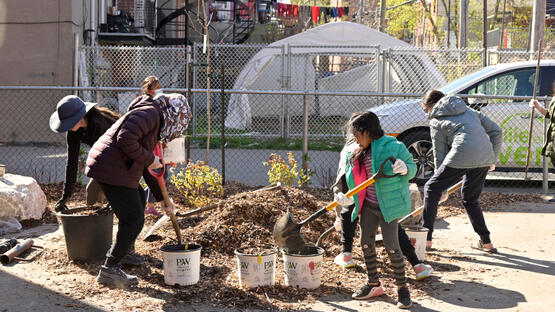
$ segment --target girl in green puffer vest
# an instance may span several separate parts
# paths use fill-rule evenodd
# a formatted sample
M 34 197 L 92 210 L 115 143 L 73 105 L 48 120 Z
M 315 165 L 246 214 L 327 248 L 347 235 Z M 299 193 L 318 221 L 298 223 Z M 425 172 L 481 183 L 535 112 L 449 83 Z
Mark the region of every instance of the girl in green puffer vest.
M 351 219 L 360 217 L 361 241 L 368 277 L 367 283 L 359 290 L 352 295 L 353 299 L 365 299 L 382 295 L 384 291 L 379 280 L 376 257 L 375 238 L 378 227 L 381 227 L 385 248 L 392 263 L 399 296 L 397 306 L 401 308 L 409 308 L 412 304 L 406 281 L 404 263 L 398 240 L 398 226 L 397 219 L 404 216 L 410 212 L 411 204 L 409 186 L 408 182 L 415 174 L 417 169 L 412 156 L 403 143 L 399 142 L 393 137 L 385 135 L 375 114 L 369 111 L 365 111 L 353 114 L 346 126 L 348 133 L 354 137 L 358 145 L 344 154 L 344 161 L 338 172 L 338 180 L 344 181 L 335 185 L 346 185 L 351 190 L 377 172 L 381 164 L 389 157 L 393 156 L 396 160 L 394 164 L 388 163 L 384 168 L 384 174 L 389 175 L 399 173 L 396 177 L 379 180 L 364 190 L 355 195 L 350 203 L 343 193 L 348 190 L 341 190 L 335 195 L 339 197 L 338 203 L 343 206 L 355 205 Z

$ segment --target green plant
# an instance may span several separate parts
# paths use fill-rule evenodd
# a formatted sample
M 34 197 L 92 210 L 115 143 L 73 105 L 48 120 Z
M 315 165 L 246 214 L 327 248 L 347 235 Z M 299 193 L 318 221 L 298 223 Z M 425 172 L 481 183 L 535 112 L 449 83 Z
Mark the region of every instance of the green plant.
M 292 186 L 296 182 L 300 188 L 301 187 L 309 182 L 310 178 L 309 174 L 303 169 L 298 169 L 297 162 L 294 157 L 292 152 L 288 152 L 288 163 L 286 163 L 280 155 L 273 153 L 270 156 L 270 160 L 267 162 L 263 162 L 263 166 L 269 167 L 268 173 L 267 171 L 269 182 L 272 184 L 279 182 L 283 184 L 288 186 Z
M 171 181 L 182 195 L 192 204 L 198 207 L 200 207 L 208 205 L 216 198 L 222 197 L 224 192 L 222 184 L 222 178 L 216 169 L 209 166 L 205 163 L 201 161 L 194 162 L 190 161 L 184 166 L 178 167 L 177 165 L 171 169 L 172 172 Z
M 88 155 L 85 150 L 84 146 L 80 146 L 78 159 L 78 170 L 77 181 L 79 184 L 83 184 L 84 171 L 86 163 L 86 160 Z

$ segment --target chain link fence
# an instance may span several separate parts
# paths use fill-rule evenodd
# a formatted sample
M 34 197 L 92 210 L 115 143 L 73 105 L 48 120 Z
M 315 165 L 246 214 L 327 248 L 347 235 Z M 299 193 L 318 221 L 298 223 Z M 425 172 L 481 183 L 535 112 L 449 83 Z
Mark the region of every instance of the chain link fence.
M 211 122 L 211 149 L 206 159 L 206 112 L 195 110 L 193 120 L 197 120 L 197 126 L 200 130 L 188 136 L 190 147 L 187 152 L 189 159 L 208 161 L 209 165 L 224 173 L 226 181 L 234 180 L 251 185 L 264 185 L 268 183 L 267 168 L 262 163 L 268 161 L 271 153 L 277 153 L 287 160 L 287 152 L 291 150 L 300 167 L 309 167 L 312 173 L 312 187 L 328 187 L 333 183 L 344 138 L 343 125 L 351 113 L 358 110 L 360 101 L 377 102 L 379 98 L 387 102 L 401 98 L 406 102 L 404 108 L 396 114 L 386 115 L 378 113 L 385 131 L 396 136 L 409 147 L 419 165 L 419 178 L 425 179 L 433 170 L 426 161 L 422 162 L 419 153 L 430 156 L 431 145 L 426 117 L 419 107 L 420 94 L 313 91 L 291 90 L 275 91 L 212 90 L 212 98 L 222 97 L 224 103 L 234 95 L 244 96 L 254 94 L 263 99 L 267 98 L 268 107 L 276 106 L 275 110 L 262 109 L 266 117 L 253 118 L 252 127 L 247 130 L 230 129 L 222 126 L 222 115 L 215 114 Z M 91 88 L 53 87 L 0 87 L 1 99 L 17 99 L 18 105 L 3 104 L 6 119 L 2 126 L 0 141 L 0 162 L 7 165 L 7 172 L 31 176 L 44 183 L 64 181 L 66 154 L 65 136 L 49 130 L 48 120 L 58 100 L 67 94 L 73 93 L 83 97 L 87 94 L 92 94 L 97 98 L 108 98 L 108 94 L 139 93 L 139 88 L 124 88 L 102 87 Z M 501 181 L 501 185 L 523 179 L 528 137 L 529 108 L 527 104 L 529 97 L 507 96 L 477 96 L 483 99 L 481 110 L 500 125 L 504 132 L 504 142 L 497 164 L 497 170 L 489 174 L 489 179 Z M 530 176 L 537 181 L 554 179 L 554 175 L 543 170 L 549 165 L 539 153 L 544 137 L 543 118 L 536 118 L 532 139 Z M 284 120 L 279 101 L 280 97 L 298 97 L 302 100 L 290 109 L 289 119 Z M 323 102 L 330 101 L 330 97 L 335 103 L 335 114 L 320 115 L 313 108 L 317 99 Z M 206 89 L 177 89 L 167 88 L 165 92 L 175 92 L 200 96 L 207 93 Z M 291 136 L 284 140 L 280 134 L 285 127 Z M 411 99 L 418 105 L 416 110 L 411 110 Z M 87 147 L 81 157 L 86 157 Z M 101 101 L 100 106 L 107 105 Z
M 194 160 L 206 160 L 206 139 L 210 128 L 211 148 L 208 159 L 210 165 L 221 170 L 224 165 L 226 179 L 256 185 L 267 184 L 266 168 L 262 165 L 274 151 L 286 159 L 286 150 L 294 151 L 296 160 L 313 170 L 313 186 L 329 186 L 335 175 L 340 150 L 344 141 L 343 126 L 352 113 L 387 103 L 402 103 L 404 108 L 414 104 L 424 93 L 482 68 L 485 52 L 480 49 L 471 50 L 406 48 L 383 49 L 379 46 L 330 46 L 292 45 L 280 46 L 211 44 L 210 60 L 201 45 L 147 48 L 141 47 L 82 46 L 78 51 L 79 83 L 82 87 L 0 87 L 6 120 L 0 132 L 0 162 L 7 164 L 9 172 L 32 176 L 43 182 L 63 181 L 66 155 L 65 136 L 49 131 L 48 120 L 58 100 L 70 92 L 124 114 L 130 102 L 141 93 L 140 86 L 144 78 L 150 75 L 158 76 L 166 92 L 177 92 L 187 95 L 194 115 L 188 135 L 191 146 L 188 156 Z M 505 143 L 498 162 L 498 170 L 489 176 L 507 180 L 521 179 L 526 146 L 526 117 L 529 110 L 523 98 L 499 98 L 487 99 L 491 104 L 482 109 L 504 129 Z M 395 134 L 414 152 L 427 153 L 431 146 L 423 113 L 402 111 L 394 116 L 381 116 L 386 132 Z M 489 64 L 529 60 L 532 54 L 524 51 L 489 50 L 486 56 Z M 543 123 L 539 122 L 534 128 L 532 158 L 534 179 L 542 180 L 543 161 L 537 152 L 543 140 Z M 424 179 L 434 169 L 423 165 L 419 173 Z M 553 58 L 553 51 L 543 53 L 543 59 Z M 225 134 L 225 157 L 220 149 Z M 500 85 L 510 85 L 512 81 L 502 81 Z M 520 95 L 501 93 L 507 96 Z

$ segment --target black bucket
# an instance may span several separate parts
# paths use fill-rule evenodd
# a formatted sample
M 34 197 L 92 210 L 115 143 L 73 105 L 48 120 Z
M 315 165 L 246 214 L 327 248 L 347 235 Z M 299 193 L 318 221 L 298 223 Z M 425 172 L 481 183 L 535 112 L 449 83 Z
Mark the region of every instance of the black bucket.
M 112 243 L 113 221 L 113 213 L 109 213 L 96 215 L 85 215 L 78 213 L 89 209 L 86 207 L 79 207 L 81 208 L 70 209 L 56 214 L 60 217 L 65 238 L 68 257 L 71 260 L 93 261 L 105 259 L 107 253 Z

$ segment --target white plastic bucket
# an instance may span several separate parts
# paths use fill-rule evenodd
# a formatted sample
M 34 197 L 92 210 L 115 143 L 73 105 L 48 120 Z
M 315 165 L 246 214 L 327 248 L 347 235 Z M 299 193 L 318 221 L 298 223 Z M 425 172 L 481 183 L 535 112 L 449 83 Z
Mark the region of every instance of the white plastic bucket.
M 161 248 L 163 256 L 164 280 L 167 285 L 194 285 L 199 281 L 200 271 L 200 257 L 202 246 L 191 244 L 189 245 L 166 245 Z
M 410 240 L 411 244 L 415 249 L 415 252 L 419 260 L 423 261 L 425 260 L 426 244 L 428 229 L 423 227 L 417 226 L 412 227 L 405 227 L 405 231 Z
M 237 257 L 237 267 L 239 279 L 239 283 L 241 287 L 251 288 L 269 285 L 273 286 L 275 283 L 275 269 L 277 252 L 277 248 L 269 246 L 264 246 L 258 249 L 262 250 L 262 254 L 245 253 L 254 247 L 247 247 L 236 249 L 235 253 Z
M 282 251 L 283 255 L 285 278 L 285 286 L 292 286 L 301 288 L 312 289 L 318 288 L 321 284 L 322 266 L 324 249 L 314 246 L 305 246 L 300 254 L 292 254 Z

